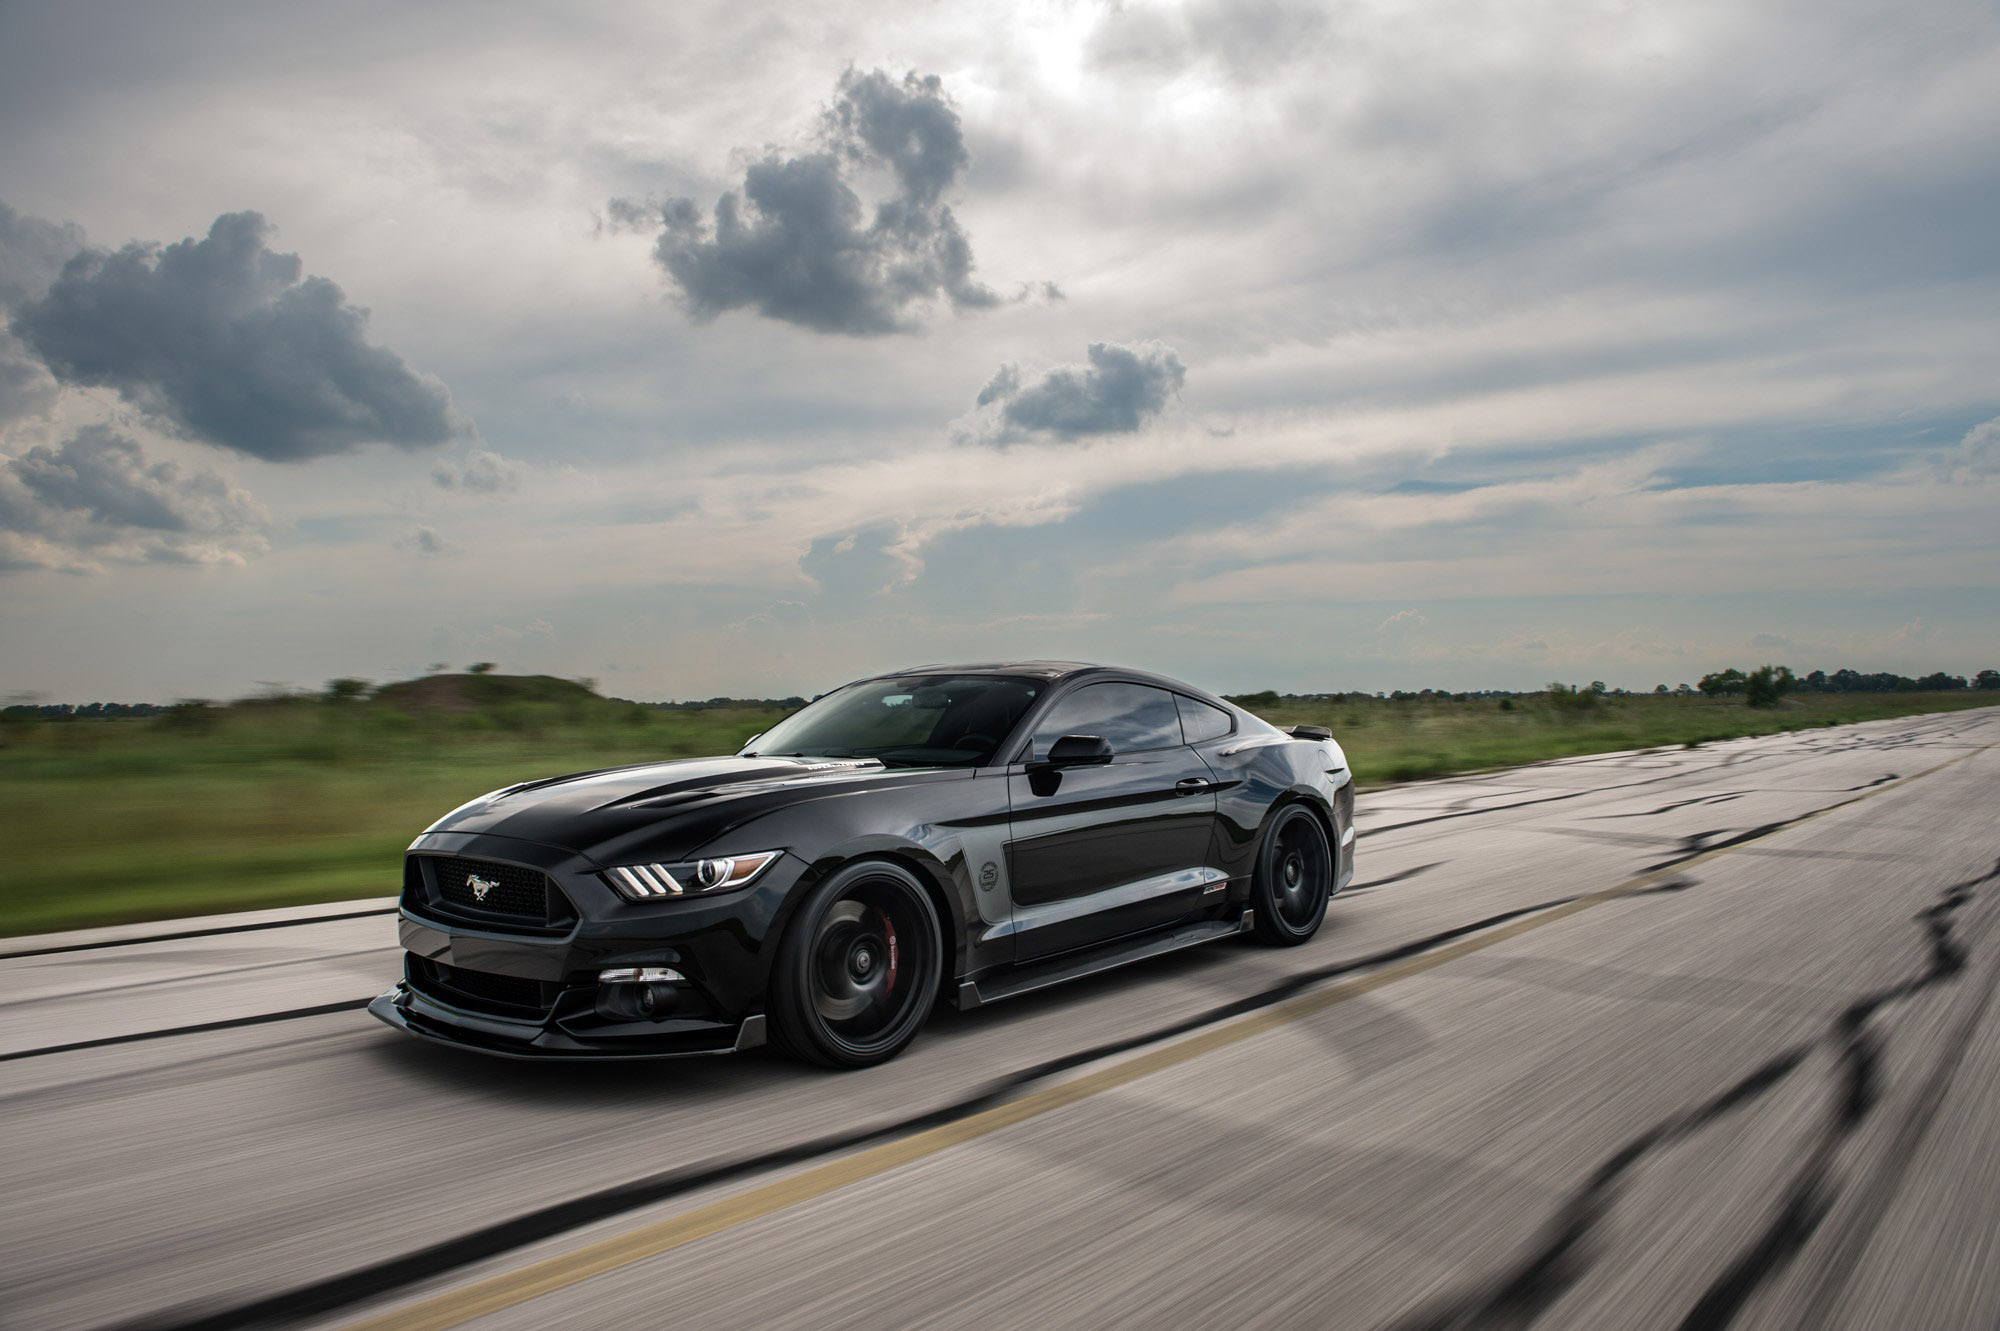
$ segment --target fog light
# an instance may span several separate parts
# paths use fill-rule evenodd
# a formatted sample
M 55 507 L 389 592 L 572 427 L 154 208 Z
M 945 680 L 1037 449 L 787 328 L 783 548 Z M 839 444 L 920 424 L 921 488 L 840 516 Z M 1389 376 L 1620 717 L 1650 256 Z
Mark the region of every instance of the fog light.
M 682 995 L 692 993 L 684 976 L 676 970 L 665 967 L 624 967 L 602 970 L 598 977 L 600 985 L 596 1008 L 600 1015 L 615 1020 L 654 1020 L 670 1016 L 682 1004 Z
M 685 977 L 677 971 L 667 967 L 627 967 L 602 970 L 597 978 L 600 984 L 659 984 L 686 983 Z

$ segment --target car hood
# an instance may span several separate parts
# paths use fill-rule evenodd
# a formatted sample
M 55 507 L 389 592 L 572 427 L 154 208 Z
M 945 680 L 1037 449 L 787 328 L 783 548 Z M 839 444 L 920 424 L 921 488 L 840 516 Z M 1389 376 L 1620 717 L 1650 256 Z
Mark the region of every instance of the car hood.
M 964 768 L 886 768 L 878 761 L 804 758 L 720 757 L 679 760 L 602 770 L 531 781 L 493 792 L 458 808 L 433 824 L 426 832 L 483 833 L 540 842 L 587 853 L 629 840 L 632 833 L 664 830 L 662 824 L 678 825 L 683 849 L 691 850 L 745 819 L 790 804 L 873 787 L 969 776 Z

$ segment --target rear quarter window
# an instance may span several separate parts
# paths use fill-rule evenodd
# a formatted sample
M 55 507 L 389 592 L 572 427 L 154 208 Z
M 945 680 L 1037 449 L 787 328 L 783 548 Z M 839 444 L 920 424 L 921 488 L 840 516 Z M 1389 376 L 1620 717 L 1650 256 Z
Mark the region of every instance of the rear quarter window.
M 1182 729 L 1186 743 L 1192 744 L 1229 734 L 1233 728 L 1233 718 L 1224 710 L 1182 695 L 1175 695 Z

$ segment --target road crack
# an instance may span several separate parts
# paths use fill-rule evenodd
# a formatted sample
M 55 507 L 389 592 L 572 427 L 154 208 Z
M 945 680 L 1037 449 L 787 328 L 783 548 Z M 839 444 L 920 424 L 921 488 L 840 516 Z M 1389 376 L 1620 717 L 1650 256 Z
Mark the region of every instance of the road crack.
M 1955 932 L 1959 917 L 1982 889 L 2000 879 L 2000 860 L 1989 872 L 1943 888 L 1937 900 L 1915 917 L 1925 928 L 1929 951 L 1926 967 L 1915 976 L 1865 995 L 1842 1008 L 1824 1034 L 1781 1051 L 1713 1097 L 1651 1126 L 1614 1153 L 1558 1208 L 1533 1250 L 1503 1274 L 1395 1323 L 1396 1331 L 1450 1331 L 1474 1327 L 1526 1327 L 1536 1322 L 1604 1256 L 1602 1229 L 1636 1168 L 1657 1152 L 1689 1138 L 1738 1110 L 1753 1105 L 1803 1067 L 1814 1052 L 1831 1048 L 1839 1072 L 1820 1137 L 1785 1187 L 1776 1213 L 1757 1237 L 1728 1263 L 1679 1324 L 1683 1331 L 1716 1331 L 1731 1324 L 1753 1296 L 1786 1268 L 1823 1224 L 1842 1191 L 1834 1171 L 1837 1156 L 1880 1105 L 1883 1038 L 1872 1022 L 1884 1008 L 1962 976 L 1970 962 L 1967 947 Z M 1933 1070 L 1919 1103 L 1930 1105 L 1930 1116 L 1994 990 L 1990 982 L 1973 1017 Z M 1915 1143 L 1905 1143 L 1896 1152 L 1905 1166 Z

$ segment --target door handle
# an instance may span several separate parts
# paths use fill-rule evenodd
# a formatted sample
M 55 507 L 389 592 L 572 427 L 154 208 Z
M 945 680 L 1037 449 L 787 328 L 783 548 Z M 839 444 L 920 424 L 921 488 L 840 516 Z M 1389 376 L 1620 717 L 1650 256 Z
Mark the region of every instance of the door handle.
M 1211 783 L 1208 779 L 1199 777 L 1190 777 L 1178 780 L 1175 785 L 1175 792 L 1182 795 L 1199 793 L 1210 788 Z

